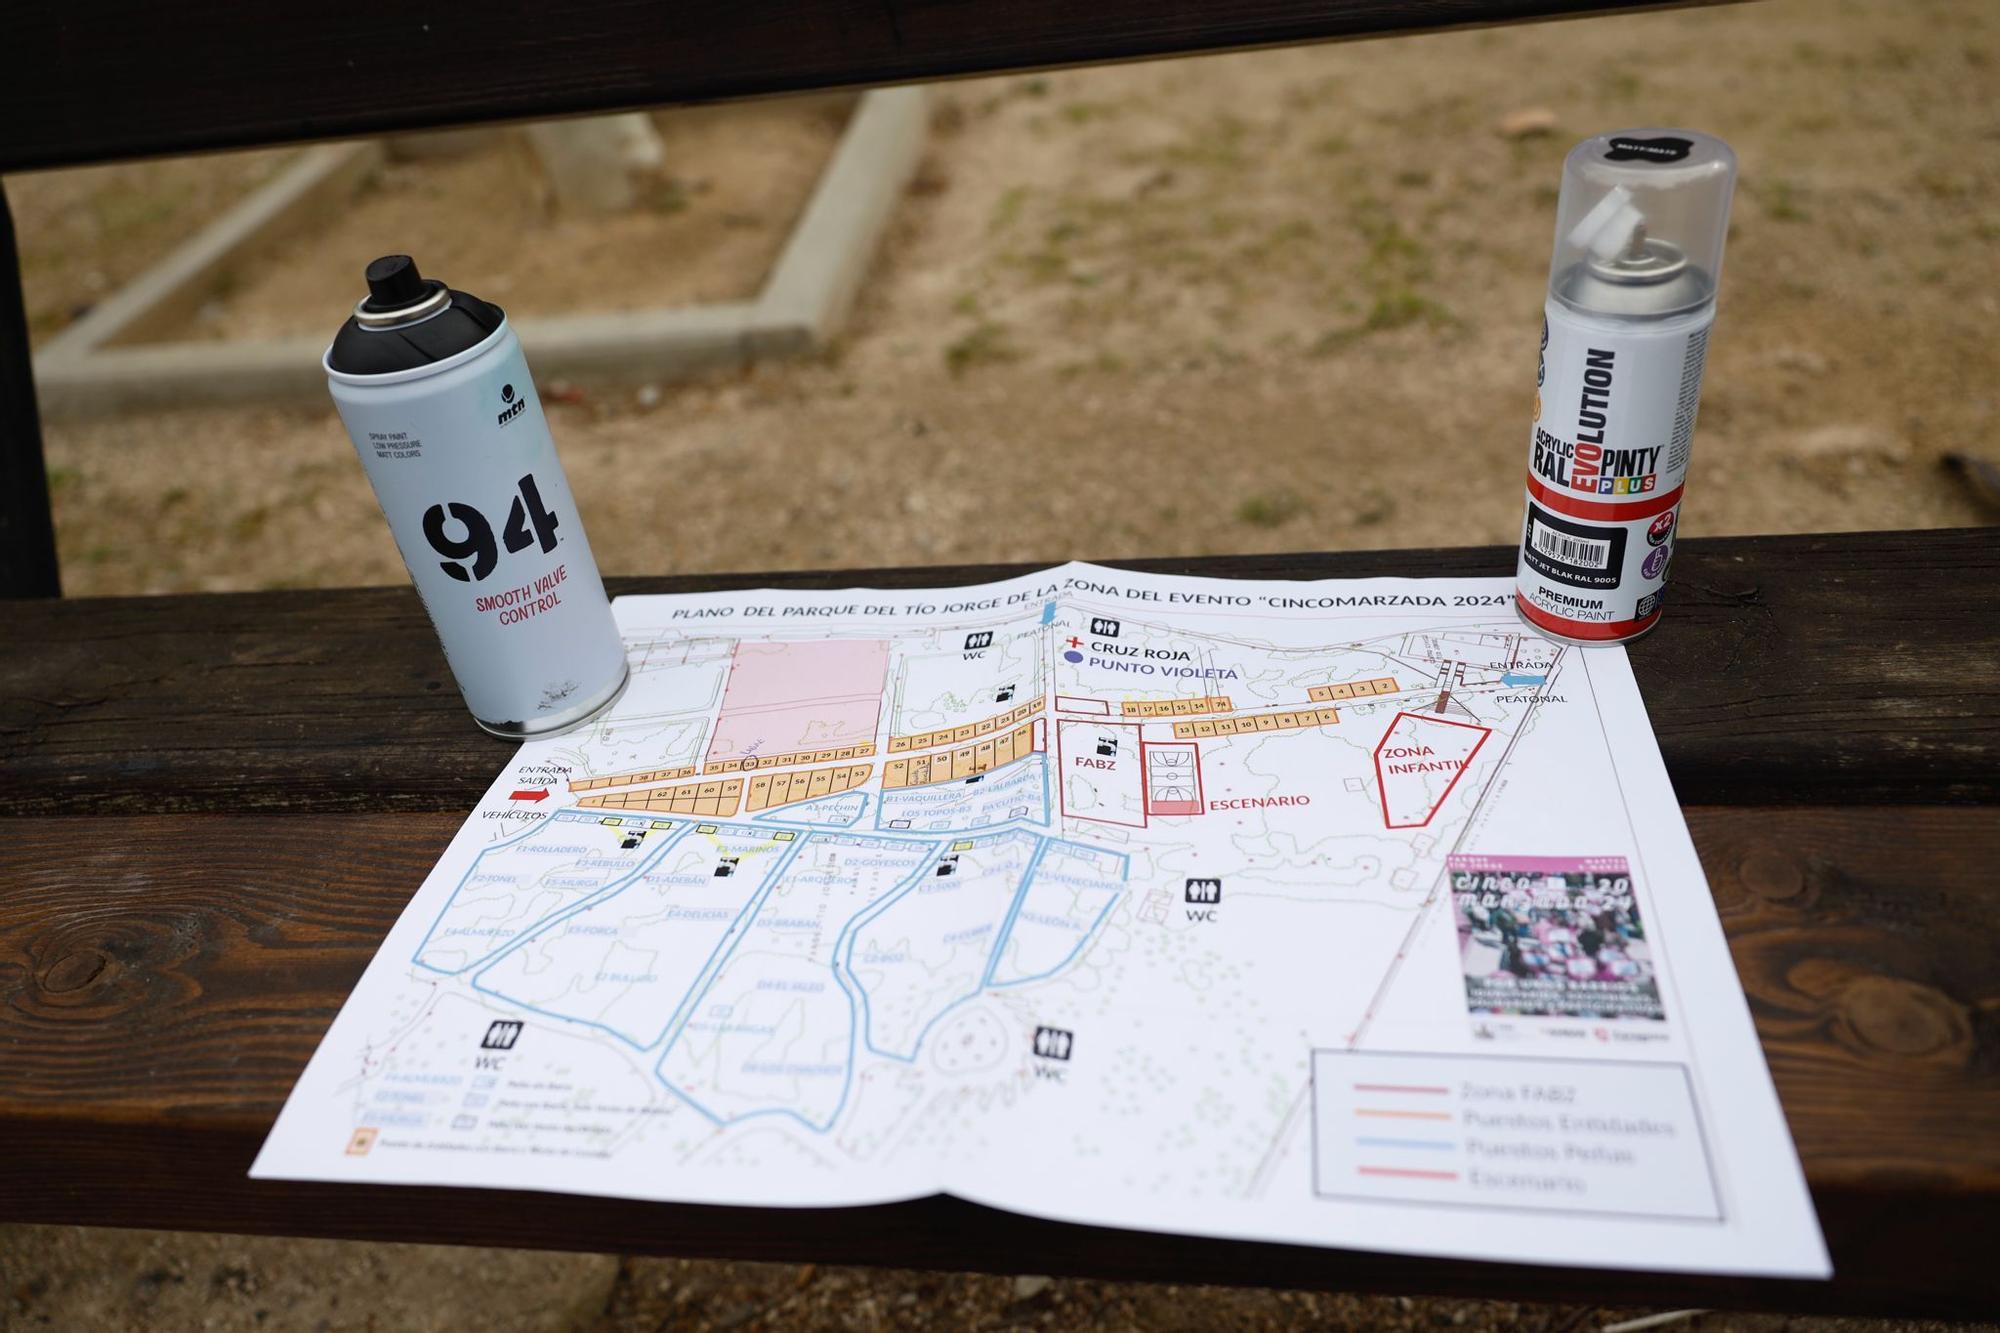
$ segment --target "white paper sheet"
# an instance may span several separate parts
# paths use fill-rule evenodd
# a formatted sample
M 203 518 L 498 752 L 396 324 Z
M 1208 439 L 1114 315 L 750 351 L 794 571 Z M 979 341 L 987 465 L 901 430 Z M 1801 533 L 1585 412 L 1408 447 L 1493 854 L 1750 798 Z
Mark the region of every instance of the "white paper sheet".
M 1066 1221 L 1431 1255 L 1652 1269 L 1824 1277 L 1829 1263 L 1717 917 L 1622 649 L 1568 649 L 1523 628 L 1503 579 L 1385 579 L 1284 583 L 1169 578 L 1072 565 L 977 588 L 743 593 L 619 599 L 634 679 L 617 705 L 583 730 L 521 747 L 414 896 L 297 1085 L 251 1173 L 259 1177 L 462 1185 L 774 1206 L 864 1204 L 942 1192 Z

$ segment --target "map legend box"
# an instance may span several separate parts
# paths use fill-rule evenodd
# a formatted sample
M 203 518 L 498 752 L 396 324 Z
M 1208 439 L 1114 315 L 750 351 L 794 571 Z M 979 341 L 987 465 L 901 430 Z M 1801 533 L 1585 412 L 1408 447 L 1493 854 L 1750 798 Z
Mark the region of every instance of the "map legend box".
M 1721 1221 L 1722 1214 L 1703 1132 L 1685 1066 L 1667 1063 L 1315 1050 L 1312 1057 L 1314 1191 L 1323 1198 Z

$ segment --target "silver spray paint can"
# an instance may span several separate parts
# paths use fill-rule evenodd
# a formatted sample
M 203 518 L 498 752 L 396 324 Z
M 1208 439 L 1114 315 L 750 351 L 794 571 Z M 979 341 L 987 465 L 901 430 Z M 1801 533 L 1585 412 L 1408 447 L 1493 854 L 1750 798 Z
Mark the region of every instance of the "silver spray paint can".
M 1543 334 L 1527 480 L 1526 517 L 1517 571 L 1517 609 L 1525 620 L 1552 637 L 1585 644 L 1618 642 L 1642 635 L 1659 621 L 1678 525 L 1736 172 L 1736 158 L 1720 139 L 1690 131 L 1641 129 L 1593 137 L 1574 147 L 1565 161 Z
M 474 719 L 489 733 L 516 739 L 544 736 L 577 725 L 607 706 L 622 690 L 628 670 L 624 648 L 521 348 L 500 308 L 421 276 L 408 255 L 378 258 L 366 270 L 369 293 L 342 327 L 323 357 L 330 390 Z

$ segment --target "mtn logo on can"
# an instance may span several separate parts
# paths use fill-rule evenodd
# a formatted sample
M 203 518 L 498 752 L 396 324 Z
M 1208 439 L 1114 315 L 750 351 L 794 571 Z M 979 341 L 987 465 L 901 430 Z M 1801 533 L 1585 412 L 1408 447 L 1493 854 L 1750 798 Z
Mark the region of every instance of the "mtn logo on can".
M 522 413 L 526 406 L 526 397 L 517 397 L 514 387 L 510 384 L 505 384 L 501 390 L 502 401 L 507 404 L 497 415 L 497 425 L 504 426 Z

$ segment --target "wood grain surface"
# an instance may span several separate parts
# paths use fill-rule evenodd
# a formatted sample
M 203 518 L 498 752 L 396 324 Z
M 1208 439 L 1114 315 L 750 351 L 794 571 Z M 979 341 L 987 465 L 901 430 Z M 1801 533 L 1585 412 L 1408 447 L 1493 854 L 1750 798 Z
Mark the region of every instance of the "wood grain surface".
M 1298 1247 L 1216 1243 L 1039 1222 L 946 1199 L 886 1208 L 799 1211 L 661 1206 L 562 1196 L 252 1182 L 244 1174 L 285 1095 L 392 922 L 459 822 L 455 814 L 224 814 L 11 820 L 0 846 L 0 1141 L 8 1144 L 0 1216 L 10 1219 L 866 1263 L 1494 1296 L 1972 1314 L 2000 1304 L 1989 1248 L 2000 1192 L 2000 879 L 2000 813 L 1987 807 L 1695 808 L 1688 813 L 1837 1264 L 1834 1284 L 1655 1277 L 1404 1259 Z
M 11 5 L 0 55 L 0 171 L 494 120 L 519 119 L 831 87 L 912 82 L 967 74 L 1532 19 L 1608 10 L 1662 8 L 1684 0 L 1098 0 L 1088 5 L 1059 0 L 784 0 L 759 5 L 696 0 L 541 0 L 523 5 L 456 4 L 413 6 L 398 0 L 349 0 L 338 6 L 244 5 L 225 0 L 189 0 L 168 6 L 135 0 L 70 0 L 60 5 Z
M 0 603 L 0 810 L 22 813 L 137 813 L 212 810 L 468 810 L 512 750 L 472 726 L 414 594 L 407 587 L 363 590 Z M 1629 650 L 1679 798 L 1690 804 L 1993 802 L 2000 776 L 2000 553 L 1989 531 L 1971 530 L 1686 541 L 1676 555 L 1672 596 L 1661 628 Z M 1224 577 L 1305 578 L 1382 575 L 1511 575 L 1511 548 L 1124 561 L 1127 567 Z M 758 587 L 944 586 L 1020 574 L 1026 565 L 612 580 L 615 593 Z
M 290 1086 L 385 933 L 463 815 L 512 751 L 471 727 L 413 596 L 403 589 L 0 604 L 0 1183 L 0 1218 L 128 1225 L 1473 1295 L 1970 1315 L 2000 1307 L 2000 1273 L 1987 1253 L 2000 1222 L 2000 803 L 2000 563 L 1987 532 L 1971 531 L 1689 541 L 1677 557 L 1674 599 L 1662 628 L 1631 655 L 1707 871 L 1839 1271 L 1833 1284 L 1667 1277 L 1403 1259 L 1302 1247 L 1213 1242 L 1038 1222 L 943 1198 L 873 1210 L 683 1208 L 519 1193 L 255 1183 L 243 1174 Z M 1139 562 L 1135 567 L 1244 578 L 1508 573 L 1511 551 L 1487 549 Z M 614 590 L 949 585 L 1019 572 L 1013 567 L 620 580 Z

